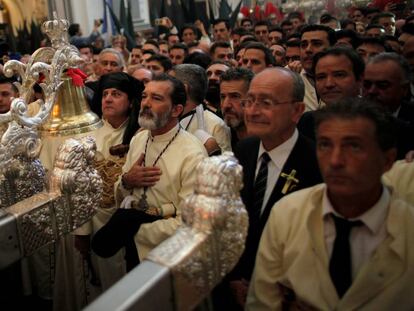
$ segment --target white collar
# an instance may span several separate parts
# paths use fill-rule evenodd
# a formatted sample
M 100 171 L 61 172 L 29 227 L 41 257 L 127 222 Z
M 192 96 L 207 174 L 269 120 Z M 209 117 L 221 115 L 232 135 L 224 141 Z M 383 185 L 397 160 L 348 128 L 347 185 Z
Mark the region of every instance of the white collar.
M 382 225 L 386 222 L 386 218 L 388 213 L 388 209 L 390 202 L 390 193 L 387 187 L 383 186 L 383 190 L 381 196 L 377 202 L 369 209 L 363 214 L 357 217 L 348 220 L 354 221 L 358 220 L 362 221 L 369 229 L 373 234 L 377 234 L 381 228 Z M 328 197 L 327 192 L 327 187 L 325 187 L 323 201 L 323 208 L 322 215 L 324 218 L 328 215 L 332 213 L 339 217 L 344 218 L 342 215 L 335 211 Z
M 264 147 L 262 142 L 260 142 L 258 157 L 257 161 L 259 162 L 260 159 L 263 154 L 263 153 L 267 152 L 270 157 L 272 162 L 276 165 L 280 171 L 283 167 L 293 148 L 297 141 L 299 134 L 298 135 L 298 131 L 295 127 L 295 130 L 292 136 L 284 142 L 276 147 L 269 151 L 266 151 Z

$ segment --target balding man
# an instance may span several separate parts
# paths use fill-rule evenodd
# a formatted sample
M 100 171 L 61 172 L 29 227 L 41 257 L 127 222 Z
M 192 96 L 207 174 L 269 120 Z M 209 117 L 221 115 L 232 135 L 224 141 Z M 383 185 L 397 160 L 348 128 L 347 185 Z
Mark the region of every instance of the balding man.
M 245 123 L 249 134 L 254 136 L 241 141 L 236 148 L 235 153 L 240 163 L 243 167 L 244 177 L 241 195 L 249 214 L 249 228 L 245 251 L 231 276 L 230 284 L 236 295 L 236 301 L 243 306 L 248 284 L 250 279 L 261 234 L 270 212 L 273 204 L 287 194 L 297 190 L 311 186 L 321 181 L 313 144 L 307 139 L 297 132 L 296 125 L 304 110 L 304 83 L 298 74 L 284 68 L 273 68 L 264 70 L 253 78 L 246 98 L 243 102 L 245 117 Z

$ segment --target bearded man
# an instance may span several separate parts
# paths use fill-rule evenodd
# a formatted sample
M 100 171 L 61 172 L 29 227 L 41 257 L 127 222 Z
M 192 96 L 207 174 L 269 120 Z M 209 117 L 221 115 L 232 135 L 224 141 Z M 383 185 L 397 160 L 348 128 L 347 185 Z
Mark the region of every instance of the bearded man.
M 147 253 L 173 234 L 181 222 L 181 202 L 189 195 L 193 193 L 196 178 L 195 168 L 207 155 L 204 147 L 198 139 L 184 130 L 178 122 L 186 101 L 186 94 L 184 86 L 179 80 L 164 74 L 155 77 L 152 81 L 148 82 L 142 94 L 141 108 L 138 121 L 140 126 L 144 130 L 140 132 L 131 140 L 130 147 L 123 170 L 123 174 L 114 187 L 116 204 L 119 208 L 109 222 L 95 235 L 92 246 L 97 254 L 103 257 L 109 257 L 116 253 L 120 248 L 125 247 L 126 251 L 127 270 L 132 269 Z M 133 242 L 134 235 L 139 257 L 130 249 L 135 247 Z

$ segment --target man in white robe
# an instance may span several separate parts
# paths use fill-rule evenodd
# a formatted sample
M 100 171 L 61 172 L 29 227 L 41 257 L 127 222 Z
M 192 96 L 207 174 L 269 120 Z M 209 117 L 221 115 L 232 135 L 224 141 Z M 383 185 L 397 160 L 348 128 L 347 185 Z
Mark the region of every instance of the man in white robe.
M 142 98 L 139 124 L 144 130 L 140 131 L 132 140 L 125 164 L 122 169 L 123 174 L 115 186 L 115 198 L 117 206 L 128 211 L 134 209 L 133 213 L 117 210 L 117 220 L 111 222 L 94 236 L 93 247 L 98 254 L 109 255 L 125 245 L 125 241 L 132 232 L 124 230 L 139 230 L 135 236 L 135 240 L 140 258 L 144 258 L 148 252 L 174 233 L 180 223 L 181 203 L 189 195 L 193 193 L 195 178 L 195 168 L 207 154 L 202 144 L 192 135 L 182 129 L 178 122 L 178 118 L 182 112 L 186 97 L 184 85 L 176 79 L 165 75 L 159 75 L 146 85 Z M 149 223 L 139 224 L 131 224 L 131 219 L 154 217 Z M 128 218 L 121 215 L 133 215 Z

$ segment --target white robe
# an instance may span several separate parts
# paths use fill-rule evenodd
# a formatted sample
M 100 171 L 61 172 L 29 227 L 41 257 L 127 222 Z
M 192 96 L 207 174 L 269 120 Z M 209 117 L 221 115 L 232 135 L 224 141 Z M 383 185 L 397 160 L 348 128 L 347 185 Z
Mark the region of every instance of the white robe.
M 155 166 L 159 167 L 162 172 L 160 179 L 153 187 L 148 188 L 146 193 L 149 206 L 160 208 L 167 208 L 173 205 L 176 209 L 176 217 L 172 217 L 141 225 L 141 226 L 135 238 L 140 258 L 144 258 L 150 250 L 154 248 L 174 233 L 181 222 L 181 204 L 186 197 L 193 193 L 196 176 L 196 166 L 207 156 L 205 148 L 198 139 L 181 128 L 180 132 L 163 154 Z M 178 130 L 178 125 L 166 133 L 154 137 L 150 137 L 150 131 L 146 130 L 140 132 L 131 140 L 130 149 L 123 169 L 123 173 L 128 172 L 144 151 L 148 136 L 149 138 L 145 162 L 146 166 L 152 166 L 155 160 Z M 131 191 L 123 188 L 121 182 L 121 177 L 115 185 L 115 197 L 117 208 L 125 196 L 130 195 Z M 143 193 L 143 188 L 133 188 L 133 194 L 139 199 Z

